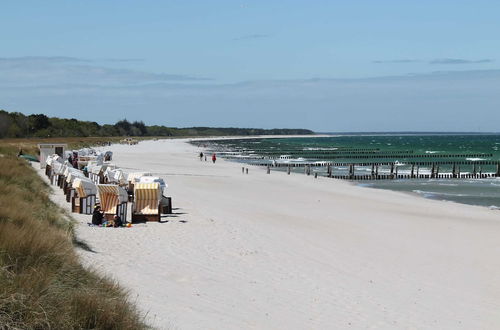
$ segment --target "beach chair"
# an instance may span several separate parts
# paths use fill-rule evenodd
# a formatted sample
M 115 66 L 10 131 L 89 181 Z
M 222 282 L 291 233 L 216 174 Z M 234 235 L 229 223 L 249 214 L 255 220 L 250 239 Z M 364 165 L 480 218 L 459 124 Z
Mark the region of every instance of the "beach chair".
M 160 186 L 160 191 L 161 195 L 160 202 L 160 213 L 163 214 L 171 214 L 172 212 L 172 198 L 170 197 L 163 196 L 164 191 L 168 188 L 168 185 L 162 178 L 153 176 L 140 176 L 142 177 L 135 178 L 135 183 L 133 184 L 142 183 L 158 183 Z
M 154 183 L 134 183 L 134 201 L 132 205 L 132 222 L 155 221 L 160 221 L 160 213 L 161 215 L 160 205 L 161 197 L 160 184 L 156 182 Z
M 76 173 L 81 173 L 80 171 L 74 168 L 70 165 L 66 165 L 64 168 L 63 175 L 63 181 L 61 184 L 61 188 L 63 189 L 63 193 L 66 194 L 68 193 L 68 189 L 72 188 L 71 187 L 70 184 L 72 180 L 72 177 L 79 174 Z
M 112 184 L 117 184 L 119 183 L 115 181 L 114 177 L 117 170 L 109 168 L 106 168 L 105 172 L 104 173 L 104 179 L 105 183 Z
M 65 178 L 66 182 L 65 192 L 66 196 L 66 200 L 67 202 L 71 202 L 75 196 L 76 191 L 75 190 L 73 186 L 73 183 L 75 179 L 80 178 L 85 178 L 83 172 L 75 169 L 70 169 L 64 173 L 67 173 Z
M 118 215 L 125 223 L 127 214 L 127 206 L 128 196 L 126 191 L 121 187 L 117 185 L 111 184 L 98 184 L 97 186 L 100 204 L 101 208 L 104 213 L 104 217 L 108 220 L 112 220 L 114 215 Z
M 108 183 L 112 182 L 109 179 L 109 175 L 107 175 L 108 172 L 113 173 L 114 173 L 115 170 L 117 170 L 117 166 L 113 164 L 109 163 L 105 163 L 101 169 L 100 175 L 101 179 L 101 183 Z
M 128 183 L 127 191 L 129 195 L 129 201 L 131 201 L 132 203 L 134 196 L 134 185 L 136 181 L 136 179 L 145 176 L 150 176 L 153 174 L 146 172 L 132 172 L 127 174 L 127 185 Z
M 52 169 L 50 180 L 52 185 L 56 185 L 59 186 L 59 177 L 63 168 L 64 165 L 61 163 L 57 162 L 53 162 L 52 164 L 51 162 L 51 171 Z
M 56 155 L 52 155 L 46 158 L 46 166 L 45 173 L 51 182 L 52 184 L 52 177 L 54 172 L 53 165 L 53 164 L 57 162 L 57 163 L 62 165 L 62 159 L 60 156 Z
M 88 169 L 89 180 L 90 179 L 96 184 L 104 184 L 102 177 L 103 165 L 95 165 Z
M 97 187 L 93 182 L 86 178 L 75 178 L 72 184 L 72 186 L 76 192 L 76 194 L 72 199 L 72 212 L 76 213 L 87 214 L 92 214 L 94 207 L 96 203 L 96 199 Z
M 46 175 L 49 179 L 50 180 L 52 173 L 52 164 L 53 160 L 51 156 L 49 156 L 46 161 L 45 173 Z
M 109 183 L 112 183 L 117 184 L 123 187 L 128 185 L 127 184 L 127 174 L 124 173 L 122 169 L 117 168 L 113 169 L 107 168 L 105 174 Z
M 68 166 L 66 161 L 59 169 L 58 171 L 57 180 L 57 186 L 62 189 L 63 189 L 65 180 L 65 174 L 67 170 Z M 71 166 L 70 164 L 69 166 Z

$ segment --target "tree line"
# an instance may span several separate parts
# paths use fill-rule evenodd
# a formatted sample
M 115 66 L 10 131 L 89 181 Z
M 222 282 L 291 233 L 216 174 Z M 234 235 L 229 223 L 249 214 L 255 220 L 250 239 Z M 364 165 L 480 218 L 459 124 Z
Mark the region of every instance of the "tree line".
M 112 125 L 108 124 L 101 125 L 96 122 L 78 120 L 54 117 L 49 117 L 43 114 L 35 114 L 27 115 L 17 112 L 8 112 L 4 110 L 0 110 L 0 138 L 25 138 L 36 137 L 40 138 L 55 137 L 124 136 L 203 136 L 238 135 L 304 135 L 313 134 L 313 131 L 305 129 L 268 129 L 246 128 L 228 128 L 194 127 L 182 128 L 168 127 L 161 125 L 146 126 L 143 121 L 135 121 L 131 122 L 126 119 L 121 120 Z

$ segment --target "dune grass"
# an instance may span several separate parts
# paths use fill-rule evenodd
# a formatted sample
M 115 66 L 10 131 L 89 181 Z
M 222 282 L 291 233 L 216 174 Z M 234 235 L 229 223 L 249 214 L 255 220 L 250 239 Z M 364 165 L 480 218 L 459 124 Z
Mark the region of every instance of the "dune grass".
M 26 154 L 37 155 L 39 151 L 38 146 L 39 143 L 67 143 L 69 150 L 74 149 L 78 149 L 84 147 L 89 147 L 101 144 L 104 142 L 118 143 L 124 137 L 66 137 L 62 138 L 16 138 L 0 139 L 0 154 L 5 154 L 16 155 L 20 148 Z M 150 137 L 146 138 L 139 138 L 133 137 L 139 140 L 150 139 Z
M 143 329 L 148 328 L 135 306 L 129 300 L 127 293 L 113 281 L 86 269 L 81 265 L 74 250 L 72 226 L 58 207 L 51 202 L 48 196 L 48 187 L 25 160 L 3 153 L 0 157 L 0 329 Z

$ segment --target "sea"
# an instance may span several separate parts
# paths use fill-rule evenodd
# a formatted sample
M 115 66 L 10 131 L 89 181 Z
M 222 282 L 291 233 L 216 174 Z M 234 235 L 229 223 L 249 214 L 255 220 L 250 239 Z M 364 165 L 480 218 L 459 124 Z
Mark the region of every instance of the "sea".
M 443 174 L 460 171 L 463 176 L 471 173 L 490 175 L 492 177 L 477 179 L 468 178 L 442 179 L 433 178 L 419 179 L 361 180 L 353 183 L 372 189 L 385 189 L 406 192 L 427 198 L 488 207 L 494 209 L 500 209 L 500 178 L 493 177 L 498 167 L 490 162 L 500 162 L 500 134 L 440 133 L 425 134 L 415 133 L 411 134 L 331 134 L 319 137 L 275 138 L 260 138 L 204 141 L 198 143 L 203 144 L 219 156 L 232 161 L 248 164 L 269 164 L 273 170 L 287 171 L 289 165 L 292 172 L 304 175 L 305 169 L 296 165 L 313 164 L 321 165 L 326 162 L 342 163 L 332 167 L 332 175 L 348 175 L 350 163 L 395 163 L 399 174 L 410 174 L 412 167 L 411 162 L 421 162 L 417 170 L 413 165 L 413 170 L 423 175 L 432 173 L 432 162 L 442 162 L 433 170 Z M 326 166 L 312 166 L 310 175 L 328 176 Z M 370 175 L 373 167 L 356 165 L 355 175 Z M 377 172 L 382 175 L 390 173 L 390 165 L 381 165 Z M 454 169 L 452 164 L 443 163 L 457 163 Z

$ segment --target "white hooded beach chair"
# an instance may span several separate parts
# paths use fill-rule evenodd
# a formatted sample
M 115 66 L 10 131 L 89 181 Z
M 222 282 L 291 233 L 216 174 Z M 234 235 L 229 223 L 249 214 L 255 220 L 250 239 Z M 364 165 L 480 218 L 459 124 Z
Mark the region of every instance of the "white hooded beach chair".
M 98 184 L 97 186 L 100 204 L 102 210 L 107 220 L 112 220 L 113 216 L 117 215 L 121 217 L 122 221 L 126 221 L 128 195 L 126 191 L 121 187 L 117 185 L 111 184 Z
M 114 179 L 115 171 L 117 170 L 110 168 L 106 168 L 105 172 L 104 170 L 104 174 L 105 182 L 107 183 L 114 184 L 118 184 Z
M 45 173 L 51 182 L 52 182 L 53 168 L 52 170 L 53 164 L 54 162 L 58 162 L 62 164 L 63 162 L 62 158 L 58 155 L 57 154 L 53 154 L 53 155 L 48 156 L 45 162 L 46 162 L 46 164 Z
M 75 190 L 76 194 L 72 199 L 72 212 L 84 214 L 92 214 L 94 207 L 96 203 L 96 198 L 97 188 L 95 184 L 87 178 L 75 178 L 72 185 Z
M 114 172 L 114 175 L 113 180 L 118 184 L 122 186 L 126 186 L 127 184 L 127 174 L 122 171 L 124 170 L 118 169 L 117 168 Z
M 52 184 L 56 185 L 61 188 L 62 188 L 64 180 L 64 172 L 66 168 L 66 167 L 65 163 L 53 162 L 51 166 L 52 168 Z
M 90 170 L 88 170 L 89 178 L 96 184 L 105 184 L 109 182 L 107 177 L 106 175 L 106 171 L 115 169 L 116 167 L 115 165 L 111 164 L 99 164 L 101 165 L 96 165 L 92 166 Z
M 73 186 L 73 183 L 76 178 L 86 178 L 82 172 L 78 170 L 74 169 L 70 169 L 64 173 L 68 173 L 65 177 L 66 184 L 65 182 L 65 184 L 64 191 L 66 195 L 66 201 L 69 202 L 72 200 L 75 195 L 75 190 Z
M 96 184 L 99 184 L 104 183 L 101 176 L 103 167 L 103 165 L 95 165 L 88 169 L 88 176 L 90 180 Z
M 69 176 L 73 173 L 78 172 L 79 171 L 71 166 L 73 165 L 65 164 L 64 168 L 63 173 L 62 181 L 60 186 L 63 190 L 64 194 L 67 194 L 67 190 L 70 182 L 68 179 Z
M 127 174 L 123 172 L 124 171 L 118 168 L 110 168 L 108 167 L 105 172 L 105 176 L 108 183 L 112 183 L 117 184 L 121 186 L 127 186 Z

